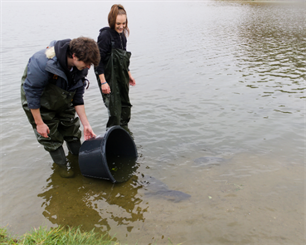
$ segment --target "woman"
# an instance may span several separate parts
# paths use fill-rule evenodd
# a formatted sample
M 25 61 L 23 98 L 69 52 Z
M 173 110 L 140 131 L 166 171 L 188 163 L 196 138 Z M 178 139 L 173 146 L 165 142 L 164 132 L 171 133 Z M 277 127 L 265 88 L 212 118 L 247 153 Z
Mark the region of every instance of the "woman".
M 105 105 L 108 109 L 109 115 L 109 119 L 106 126 L 108 128 L 115 125 L 127 126 L 131 116 L 131 108 L 132 106 L 129 99 L 129 85 L 134 86 L 136 83 L 129 70 L 129 66 L 131 53 L 126 51 L 127 38 L 126 37 L 129 33 L 127 14 L 123 6 L 119 4 L 116 4 L 112 6 L 108 16 L 109 27 L 105 27 L 100 30 L 97 42 L 99 47 L 101 58 L 99 65 L 95 69 L 98 83 Z

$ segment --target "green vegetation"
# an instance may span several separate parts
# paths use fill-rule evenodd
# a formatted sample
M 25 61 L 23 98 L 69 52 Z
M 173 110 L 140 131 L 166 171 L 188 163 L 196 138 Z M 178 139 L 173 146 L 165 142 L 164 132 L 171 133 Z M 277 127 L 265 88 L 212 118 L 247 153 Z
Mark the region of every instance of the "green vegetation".
M 93 231 L 87 232 L 81 232 L 79 228 L 69 228 L 61 227 L 53 228 L 49 229 L 44 227 L 39 227 L 38 229 L 34 229 L 30 232 L 25 234 L 20 238 L 13 238 L 8 235 L 6 228 L 0 228 L 0 245 L 35 245 L 39 244 L 50 245 L 69 245 L 67 244 L 76 245 L 80 244 L 97 245 L 119 245 L 119 243 L 114 241 L 113 242 L 114 238 L 110 238 L 105 235 L 99 235 Z
M 0 228 L 0 245 L 120 245 L 120 243 L 115 241 L 115 237 L 110 237 L 107 235 L 100 235 L 94 232 L 94 230 L 87 232 L 81 232 L 79 228 L 74 228 L 59 226 L 60 227 L 47 229 L 46 227 L 39 227 L 38 229 L 34 229 L 29 232 L 24 234 L 21 238 L 14 238 L 8 235 L 6 227 L 4 228 Z M 168 237 L 168 245 L 173 245 L 172 241 Z M 182 245 L 181 244 L 176 245 Z

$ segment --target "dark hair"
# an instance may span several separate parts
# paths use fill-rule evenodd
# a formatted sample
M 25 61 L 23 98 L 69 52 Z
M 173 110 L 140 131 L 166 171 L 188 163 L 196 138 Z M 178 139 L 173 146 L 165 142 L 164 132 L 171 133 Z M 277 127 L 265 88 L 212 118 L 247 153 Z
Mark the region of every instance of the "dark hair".
M 126 11 L 122 5 L 118 4 L 114 4 L 111 8 L 111 9 L 108 16 L 108 21 L 110 28 L 115 29 L 116 19 L 118 15 L 126 15 L 126 24 L 124 28 L 124 33 L 125 35 L 129 35 L 130 32 L 128 26 L 128 22 L 127 15 Z
M 70 41 L 69 46 L 69 56 L 72 57 L 73 53 L 81 62 L 82 60 L 85 64 L 90 65 L 92 64 L 97 67 L 100 61 L 100 54 L 99 49 L 97 44 L 93 39 L 85 37 L 80 37 L 74 39 Z

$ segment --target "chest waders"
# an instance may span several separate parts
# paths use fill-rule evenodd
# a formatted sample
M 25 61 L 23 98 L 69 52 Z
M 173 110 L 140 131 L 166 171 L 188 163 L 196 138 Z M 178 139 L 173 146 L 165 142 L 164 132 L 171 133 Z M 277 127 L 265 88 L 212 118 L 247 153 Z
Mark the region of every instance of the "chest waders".
M 109 85 L 111 90 L 111 94 L 103 94 L 101 88 L 101 82 L 97 73 L 96 74 L 99 87 L 104 103 L 108 110 L 109 118 L 106 127 L 108 128 L 115 125 L 126 126 L 130 120 L 131 116 L 131 108 L 132 106 L 129 99 L 129 78 L 128 69 L 130 61 L 131 53 L 127 51 L 120 49 L 114 49 L 114 43 L 112 40 L 112 47 L 111 52 L 107 59 L 104 72 L 105 78 Z
M 26 114 L 29 121 L 32 126 L 38 142 L 44 146 L 45 150 L 52 152 L 61 148 L 64 140 L 65 140 L 70 151 L 71 146 L 76 143 L 80 146 L 81 131 L 79 130 L 80 124 L 79 117 L 75 117 L 75 110 L 72 104 L 72 100 L 74 96 L 75 92 L 69 92 L 60 88 L 50 82 L 45 88 L 41 96 L 41 104 L 40 111 L 43 122 L 48 126 L 50 130 L 49 137 L 47 138 L 42 137 L 37 131 L 35 122 L 30 109 L 29 110 L 28 106 L 23 85 L 27 75 L 27 66 L 22 77 L 21 90 L 21 98 L 22 106 Z M 78 149 L 71 152 L 74 154 L 78 154 Z M 69 148 L 69 143 L 72 143 L 70 147 Z M 61 164 L 63 163 L 55 162 Z M 62 150 L 59 151 L 63 152 Z M 61 155 L 62 158 L 62 152 Z M 64 156 L 65 159 L 65 153 Z

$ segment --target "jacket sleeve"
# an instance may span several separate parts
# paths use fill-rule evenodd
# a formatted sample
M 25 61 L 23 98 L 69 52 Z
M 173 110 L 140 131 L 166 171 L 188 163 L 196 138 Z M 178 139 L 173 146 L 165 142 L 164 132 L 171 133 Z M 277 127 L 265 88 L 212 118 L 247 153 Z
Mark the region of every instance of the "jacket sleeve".
M 73 106 L 84 105 L 83 95 L 85 90 L 86 82 L 84 82 L 84 85 L 80 87 L 77 88 L 73 99 Z
M 27 76 L 24 83 L 24 88 L 28 106 L 31 109 L 36 109 L 40 108 L 40 99 L 44 89 L 48 82 L 49 73 L 45 70 L 47 59 L 45 58 L 44 50 L 33 55 L 30 59 L 28 65 Z
M 111 42 L 110 33 L 106 30 L 104 30 L 100 32 L 97 43 L 100 51 L 100 55 L 101 57 L 99 65 L 96 68 L 96 72 L 99 74 L 97 75 L 104 74 L 104 63 L 107 56 L 111 51 Z

